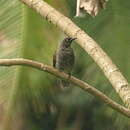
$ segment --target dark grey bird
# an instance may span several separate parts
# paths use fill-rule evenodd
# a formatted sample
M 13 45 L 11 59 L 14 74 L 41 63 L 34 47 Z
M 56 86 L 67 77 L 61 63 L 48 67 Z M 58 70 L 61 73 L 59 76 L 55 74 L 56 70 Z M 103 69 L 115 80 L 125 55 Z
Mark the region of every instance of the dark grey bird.
M 62 71 L 70 75 L 71 75 L 71 72 L 73 68 L 75 59 L 74 53 L 72 47 L 71 49 L 71 45 L 72 41 L 76 39 L 77 38 L 75 38 L 68 37 L 64 39 L 58 47 L 54 55 L 53 56 L 53 66 L 59 70 L 60 71 Z M 66 80 L 60 80 L 60 86 L 63 87 L 67 87 L 71 84 Z

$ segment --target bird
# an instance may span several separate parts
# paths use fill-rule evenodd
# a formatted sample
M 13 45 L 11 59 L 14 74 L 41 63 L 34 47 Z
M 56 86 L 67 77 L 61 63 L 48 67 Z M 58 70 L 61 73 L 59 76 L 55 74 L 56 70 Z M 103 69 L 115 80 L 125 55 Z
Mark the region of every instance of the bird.
M 67 37 L 59 44 L 59 45 L 53 56 L 53 67 L 54 67 L 59 70 L 59 71 L 64 72 L 70 75 L 71 77 L 71 73 L 74 66 L 75 58 L 74 52 L 72 48 L 71 47 L 72 40 L 73 41 L 77 38 Z M 66 80 L 60 80 L 60 82 L 59 82 L 61 87 L 63 88 L 65 87 L 69 87 L 70 85 L 70 83 Z

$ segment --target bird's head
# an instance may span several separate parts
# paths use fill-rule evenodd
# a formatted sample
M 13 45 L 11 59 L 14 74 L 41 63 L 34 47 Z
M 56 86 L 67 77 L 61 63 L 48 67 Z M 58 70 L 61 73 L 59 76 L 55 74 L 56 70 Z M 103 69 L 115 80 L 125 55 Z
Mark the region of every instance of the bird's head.
M 66 48 L 70 47 L 70 46 L 72 42 L 73 41 L 77 38 L 75 38 L 68 37 L 64 39 L 62 43 L 63 47 L 67 47 Z

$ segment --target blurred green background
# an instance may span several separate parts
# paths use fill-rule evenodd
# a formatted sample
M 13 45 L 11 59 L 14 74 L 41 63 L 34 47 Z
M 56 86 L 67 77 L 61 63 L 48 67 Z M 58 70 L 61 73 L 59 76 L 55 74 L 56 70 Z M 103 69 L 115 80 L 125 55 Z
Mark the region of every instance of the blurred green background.
M 27 67 L 0 67 L 0 130 L 73 130 L 130 130 L 130 123 L 128 118 L 115 111 L 94 97 L 76 86 L 73 86 L 69 89 L 63 92 L 60 91 L 57 84 L 57 78 L 47 73 Z M 25 6 L 17 0 L 0 0 L 0 58 L 13 58 L 22 57 L 42 62 L 47 64 L 52 65 L 52 57 L 59 43 L 61 42 L 66 35 L 53 25 L 49 23 L 31 9 Z M 86 16 L 82 18 L 74 18 L 76 7 L 76 0 L 45 0 L 47 2 L 59 11 L 70 18 L 81 28 L 100 44 L 104 51 L 111 57 L 113 61 L 119 68 L 128 81 L 130 82 L 130 39 L 130 4 L 129 0 L 124 1 L 120 0 L 108 1 L 105 11 L 103 10 L 94 18 L 86 14 Z M 72 46 L 75 52 L 76 58 L 75 67 L 73 71 L 74 76 L 92 85 L 106 94 L 113 99 L 122 104 L 121 100 L 109 82 L 99 68 L 84 50 L 74 42 Z

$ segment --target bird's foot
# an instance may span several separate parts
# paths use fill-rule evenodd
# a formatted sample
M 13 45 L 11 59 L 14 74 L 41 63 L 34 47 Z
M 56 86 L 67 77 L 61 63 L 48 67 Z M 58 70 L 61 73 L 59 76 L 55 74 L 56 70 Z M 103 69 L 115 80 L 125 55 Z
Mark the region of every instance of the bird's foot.
M 67 79 L 68 81 L 71 77 L 71 73 L 68 73 L 68 77 Z

